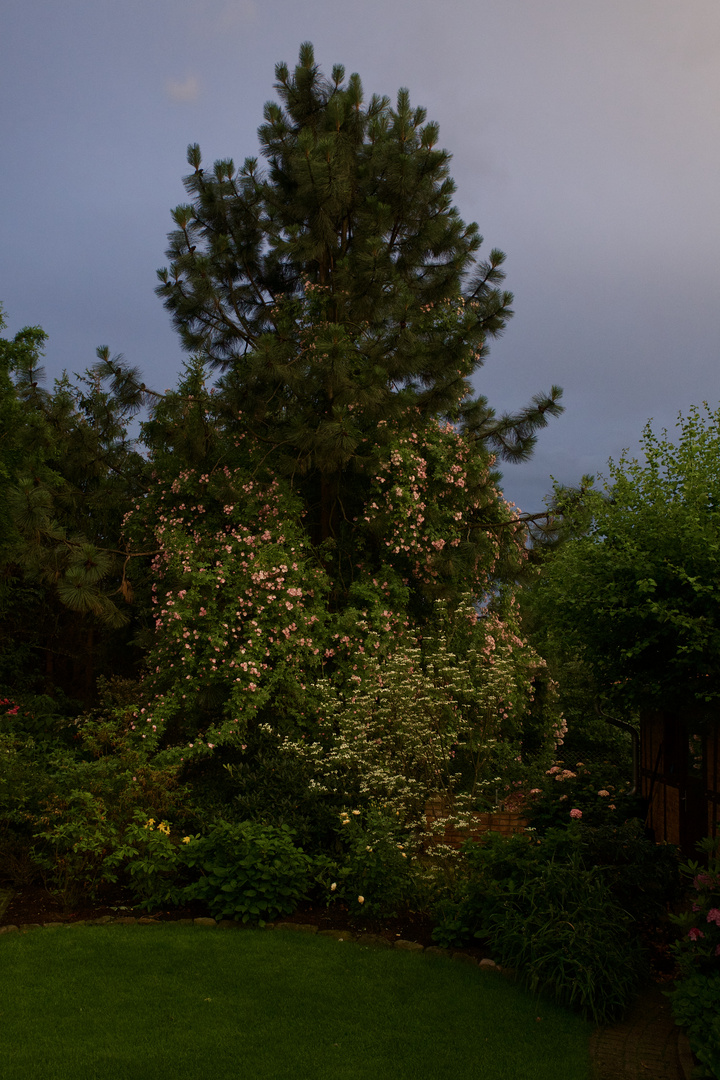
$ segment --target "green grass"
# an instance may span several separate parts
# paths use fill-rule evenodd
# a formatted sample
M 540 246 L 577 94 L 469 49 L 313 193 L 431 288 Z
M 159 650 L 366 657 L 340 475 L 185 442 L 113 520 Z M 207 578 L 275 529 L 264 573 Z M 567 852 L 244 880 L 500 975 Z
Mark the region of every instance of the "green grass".
M 366 947 L 298 933 L 205 929 L 167 924 L 160 927 L 90 926 L 3 936 L 0 945 L 0 1071 L 5 1080 L 295 1080 L 588 1080 L 590 1024 L 552 1004 L 525 994 L 500 975 L 441 958 Z

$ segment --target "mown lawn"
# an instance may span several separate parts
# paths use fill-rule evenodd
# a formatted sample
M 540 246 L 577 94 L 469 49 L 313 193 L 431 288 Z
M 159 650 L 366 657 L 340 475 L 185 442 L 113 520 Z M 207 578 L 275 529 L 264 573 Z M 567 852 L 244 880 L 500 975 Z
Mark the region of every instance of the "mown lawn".
M 158 927 L 90 926 L 3 936 L 0 941 L 0 1070 L 3 1080 L 297 1080 L 579 1080 L 587 1080 L 589 1024 L 554 1005 L 520 991 L 503 976 L 441 958 L 338 942 L 332 939 L 281 931 L 217 930 L 167 924 Z

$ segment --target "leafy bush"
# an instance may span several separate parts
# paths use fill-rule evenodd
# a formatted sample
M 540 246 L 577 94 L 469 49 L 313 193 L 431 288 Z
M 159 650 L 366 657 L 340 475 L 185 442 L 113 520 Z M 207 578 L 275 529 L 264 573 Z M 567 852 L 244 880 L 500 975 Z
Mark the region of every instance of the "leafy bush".
M 133 706 L 118 699 L 138 687 L 118 681 L 100 686 L 103 701 L 100 708 L 70 720 L 49 710 L 46 699 L 34 698 L 20 705 L 5 701 L 6 715 L 0 711 L 0 853 L 5 873 L 15 882 L 27 882 L 39 876 L 68 908 L 84 897 L 94 898 L 102 883 L 116 883 L 127 859 L 139 854 L 132 846 L 134 828 L 152 818 L 162 820 L 179 812 L 186 791 L 178 784 L 178 767 L 161 767 L 151 758 L 141 737 L 133 732 Z
M 61 786 L 68 790 L 68 784 L 58 783 L 58 763 L 71 761 L 72 721 L 58 711 L 58 705 L 48 697 L 36 695 L 22 695 L 14 698 L 0 697 L 0 878 L 14 885 L 26 885 L 38 876 L 38 868 L 32 858 L 33 838 L 46 802 Z
M 46 824 L 36 833 L 32 856 L 47 885 L 61 900 L 67 909 L 86 897 L 95 899 L 100 886 L 125 878 L 139 904 L 149 907 L 168 902 L 175 903 L 182 897 L 178 875 L 181 864 L 176 843 L 171 838 L 169 825 L 164 820 L 158 823 L 143 810 L 135 810 L 132 821 L 124 825 L 117 824 L 102 799 L 87 791 L 74 790 L 67 796 L 57 796 L 48 801 L 46 816 L 40 820 Z
M 597 763 L 578 761 L 571 764 L 559 760 L 546 773 L 538 788 L 533 789 L 523 808 L 523 813 L 537 831 L 542 834 L 551 828 L 563 826 L 568 822 L 571 809 L 580 809 L 583 823 L 597 827 L 618 825 L 637 813 L 637 800 L 628 794 L 630 789 L 629 772 L 606 761 Z
M 128 825 L 122 837 L 122 843 L 115 853 L 117 859 L 122 861 L 127 881 L 139 905 L 150 909 L 166 903 L 174 904 L 180 901 L 182 894 L 182 881 L 183 857 L 178 841 L 172 838 L 170 825 L 165 821 L 156 822 L 154 818 L 147 818 L 142 811 L 136 810 L 133 822 Z
M 692 859 L 681 867 L 683 874 L 691 880 L 689 909 L 672 919 L 681 928 L 681 937 L 672 948 L 683 977 L 668 994 L 676 1023 L 685 1028 L 693 1051 L 701 1065 L 700 1077 L 720 1077 L 720 841 L 707 838 L 698 844 L 698 849 L 708 855 L 706 868 Z
M 602 867 L 603 875 L 616 903 L 640 923 L 647 924 L 666 917 L 667 907 L 681 896 L 680 870 L 677 849 L 671 845 L 658 845 L 646 838 L 642 822 L 635 817 L 623 823 L 593 827 L 582 826 L 577 831 L 585 865 Z
M 234 824 L 219 822 L 206 837 L 187 837 L 183 861 L 190 868 L 199 868 L 202 876 L 183 890 L 182 898 L 202 901 L 207 904 L 214 917 L 230 917 L 246 922 L 257 922 L 261 925 L 281 914 L 291 914 L 305 894 L 310 882 L 312 860 L 293 843 L 293 835 L 287 826 L 276 827 L 249 822 Z
M 691 880 L 690 894 L 691 898 L 689 910 L 671 918 L 681 929 L 682 935 L 673 948 L 680 970 L 687 975 L 697 972 L 710 973 L 720 970 L 720 840 L 705 839 L 698 844 L 698 850 L 708 853 L 708 864 L 706 869 L 696 861 L 691 860 L 681 866 L 682 873 Z
M 607 1023 L 622 1014 L 633 997 L 644 968 L 640 947 L 631 927 L 631 918 L 615 904 L 599 869 L 583 867 L 580 857 L 576 854 L 569 864 L 549 863 L 535 875 L 526 877 L 520 886 L 501 892 L 486 918 L 485 927 L 494 955 L 502 964 L 518 969 L 522 981 L 533 991 L 549 992 L 559 1003 L 577 1008 L 596 1023 Z
M 642 952 L 632 928 L 632 916 L 617 904 L 601 868 L 585 863 L 581 828 L 574 827 L 552 833 L 548 842 L 538 842 L 525 835 L 506 838 L 491 833 L 482 844 L 467 844 L 464 849 L 468 874 L 465 895 L 458 905 L 446 904 L 433 937 L 444 945 L 467 943 L 471 934 L 487 940 L 497 961 L 518 970 L 519 977 L 531 990 L 549 992 L 561 1003 L 577 1008 L 598 1023 L 608 1022 L 626 1010 L 645 968 Z M 461 940 L 451 940 L 455 929 Z
M 692 1051 L 700 1064 L 700 1068 L 694 1075 L 701 1077 L 716 1078 L 720 1076 L 720 970 L 710 976 L 698 971 L 681 980 L 669 994 L 673 1015 L 677 1024 L 686 1030 Z
M 340 813 L 342 837 L 347 846 L 344 855 L 340 858 L 337 876 L 337 897 L 346 900 L 351 913 L 390 918 L 411 903 L 415 889 L 413 877 L 414 853 L 407 833 L 398 816 L 388 814 L 377 808 L 371 808 L 362 818 L 358 810 Z
M 54 796 L 48 801 L 46 814 L 40 818 L 41 827 L 36 834 L 36 843 L 33 848 L 33 858 L 49 888 L 58 895 L 67 910 L 85 896 L 94 897 L 100 884 L 106 881 L 116 881 L 115 868 L 118 862 L 113 853 L 117 846 L 118 828 L 108 821 L 103 801 L 89 792 L 75 789 L 66 796 Z

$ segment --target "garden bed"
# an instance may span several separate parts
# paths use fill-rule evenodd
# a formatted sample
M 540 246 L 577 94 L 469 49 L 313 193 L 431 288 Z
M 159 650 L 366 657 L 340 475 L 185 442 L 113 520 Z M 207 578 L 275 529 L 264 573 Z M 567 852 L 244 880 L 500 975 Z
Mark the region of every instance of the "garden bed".
M 210 913 L 201 903 L 177 908 L 154 909 L 149 912 L 135 907 L 129 894 L 119 890 L 102 890 L 95 904 L 81 904 L 65 912 L 60 901 L 46 890 L 36 886 L 28 886 L 14 891 L 0 923 L 18 926 L 44 924 L 50 922 L 82 922 L 104 917 L 150 916 L 161 921 L 169 921 L 206 916 Z M 417 942 L 426 947 L 436 944 L 432 938 L 433 921 L 423 913 L 409 912 L 402 916 L 372 919 L 352 917 L 345 905 L 335 904 L 328 907 L 307 903 L 299 906 L 292 915 L 283 916 L 283 921 L 317 925 L 320 930 L 334 929 L 350 931 L 355 934 L 371 933 L 393 942 L 399 938 Z M 490 955 L 488 951 L 479 944 L 462 949 L 479 960 Z

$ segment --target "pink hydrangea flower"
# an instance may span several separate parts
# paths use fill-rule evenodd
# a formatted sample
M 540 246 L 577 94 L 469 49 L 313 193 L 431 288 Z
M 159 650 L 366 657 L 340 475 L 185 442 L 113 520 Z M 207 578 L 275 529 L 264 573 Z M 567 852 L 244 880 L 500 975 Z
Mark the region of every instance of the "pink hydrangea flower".
M 705 936 L 703 932 L 697 928 L 692 927 L 688 932 L 688 937 L 691 941 L 695 941 Z
M 720 927 L 720 909 L 716 908 L 708 910 L 707 919 L 708 924 L 709 923 L 713 922 Z
M 582 818 L 582 811 L 576 808 L 572 808 L 570 812 L 570 817 L 574 819 L 578 819 Z

